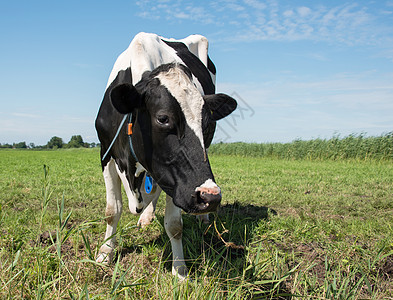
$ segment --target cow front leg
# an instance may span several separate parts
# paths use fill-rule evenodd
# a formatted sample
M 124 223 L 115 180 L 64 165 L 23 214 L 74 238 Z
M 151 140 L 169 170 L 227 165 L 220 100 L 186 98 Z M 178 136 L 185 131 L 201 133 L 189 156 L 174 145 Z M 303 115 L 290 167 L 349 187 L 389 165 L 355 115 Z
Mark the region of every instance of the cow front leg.
M 115 236 L 118 222 L 120 218 L 122 211 L 122 207 L 121 184 L 120 179 L 117 173 L 115 163 L 113 159 L 104 167 L 103 175 L 105 180 L 106 192 L 106 199 L 107 201 L 105 214 L 107 225 L 105 236 L 104 243 L 100 248 L 96 261 L 100 263 L 110 263 L 113 257 L 113 251 L 115 246 L 116 238 Z
M 174 205 L 172 198 L 167 195 L 166 198 L 166 207 L 164 221 L 165 228 L 166 232 L 169 237 L 171 244 L 173 256 L 172 270 L 172 274 L 179 277 L 182 280 L 186 278 L 188 274 L 187 268 L 185 264 L 183 251 L 182 238 L 183 223 L 181 213 L 181 209 Z

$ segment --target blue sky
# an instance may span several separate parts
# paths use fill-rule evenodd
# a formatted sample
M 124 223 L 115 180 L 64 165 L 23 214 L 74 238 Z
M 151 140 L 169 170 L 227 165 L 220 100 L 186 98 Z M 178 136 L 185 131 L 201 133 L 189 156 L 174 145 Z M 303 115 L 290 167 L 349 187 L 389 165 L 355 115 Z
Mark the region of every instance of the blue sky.
M 74 134 L 81 134 L 85 141 L 97 143 L 94 122 L 112 66 L 116 58 L 129 44 L 133 36 L 140 31 L 153 32 L 166 37 L 182 38 L 195 33 L 205 35 L 210 41 L 209 54 L 217 68 L 217 91 L 232 95 L 239 101 L 239 109 L 232 117 L 219 122 L 215 141 L 286 142 L 296 139 L 329 138 L 336 134 L 345 135 L 364 132 L 371 136 L 393 131 L 393 1 L 283 1 L 231 0 L 199 1 L 145 0 L 135 1 L 22 1 L 0 1 L 0 83 L 0 144 L 24 141 L 43 145 L 53 136 L 60 136 L 66 143 Z

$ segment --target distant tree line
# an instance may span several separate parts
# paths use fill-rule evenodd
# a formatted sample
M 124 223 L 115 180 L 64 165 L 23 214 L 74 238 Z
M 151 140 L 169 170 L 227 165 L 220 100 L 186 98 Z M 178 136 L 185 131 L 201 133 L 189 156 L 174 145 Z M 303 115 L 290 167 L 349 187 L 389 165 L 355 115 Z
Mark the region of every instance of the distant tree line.
M 84 142 L 81 135 L 73 135 L 68 143 L 64 143 L 62 138 L 54 136 L 48 141 L 46 145 L 35 145 L 34 143 L 26 144 L 26 142 L 22 142 L 10 144 L 0 144 L 0 148 L 21 149 L 48 149 L 71 148 L 94 148 L 100 145 L 96 143 L 90 143 Z

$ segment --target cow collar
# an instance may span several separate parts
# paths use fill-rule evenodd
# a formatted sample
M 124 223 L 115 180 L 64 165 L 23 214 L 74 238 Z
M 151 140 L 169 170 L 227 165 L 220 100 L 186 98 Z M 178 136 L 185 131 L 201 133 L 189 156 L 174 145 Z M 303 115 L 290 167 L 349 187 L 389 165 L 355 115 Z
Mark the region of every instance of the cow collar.
M 129 113 L 129 114 L 125 116 L 126 117 L 128 116 L 129 119 L 127 129 L 127 134 L 129 138 L 130 151 L 136 162 L 139 162 L 136 156 L 132 143 L 132 129 L 133 125 L 132 120 L 132 113 Z
M 127 134 L 129 137 L 129 142 L 131 153 L 134 158 L 136 162 L 139 162 L 134 151 L 134 149 L 132 143 L 132 118 L 132 113 L 130 113 L 126 115 L 125 114 L 110 145 L 105 153 L 102 157 L 102 161 L 104 161 L 104 160 L 110 151 L 119 134 L 120 134 L 121 129 L 123 126 L 127 118 L 127 116 L 129 120 L 127 128 Z
M 122 120 L 114 137 L 110 145 L 105 153 L 102 158 L 102 162 L 105 159 L 111 149 L 119 134 L 128 116 L 127 136 L 128 134 L 129 140 L 130 151 L 136 162 L 137 163 L 139 163 L 138 158 L 137 158 L 133 147 L 132 140 L 132 131 L 133 127 L 132 118 L 132 113 L 128 113 L 130 114 L 125 115 Z M 148 195 L 152 190 L 154 184 L 154 180 L 152 178 L 149 174 L 146 174 L 145 181 L 145 190 Z

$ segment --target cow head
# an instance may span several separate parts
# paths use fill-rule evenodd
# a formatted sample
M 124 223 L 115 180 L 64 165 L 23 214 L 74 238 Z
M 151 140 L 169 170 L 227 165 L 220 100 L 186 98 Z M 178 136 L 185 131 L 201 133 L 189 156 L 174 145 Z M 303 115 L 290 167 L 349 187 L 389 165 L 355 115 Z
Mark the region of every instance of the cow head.
M 210 144 L 214 133 L 216 121 L 228 115 L 235 110 L 237 104 L 235 100 L 227 95 L 221 94 L 202 96 L 193 83 L 191 73 L 185 66 L 177 64 L 165 64 L 150 72 L 145 72 L 140 82 L 134 86 L 130 84 L 122 84 L 113 88 L 110 95 L 112 103 L 120 113 L 125 114 L 132 112 L 134 120 L 132 142 L 138 160 L 165 192 L 173 198 L 174 203 L 188 213 L 198 214 L 210 212 L 216 210 L 221 200 L 221 189 L 216 185 L 207 155 L 206 149 Z

